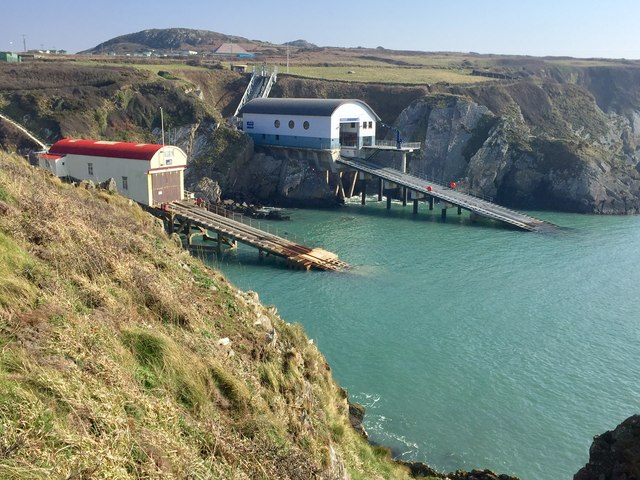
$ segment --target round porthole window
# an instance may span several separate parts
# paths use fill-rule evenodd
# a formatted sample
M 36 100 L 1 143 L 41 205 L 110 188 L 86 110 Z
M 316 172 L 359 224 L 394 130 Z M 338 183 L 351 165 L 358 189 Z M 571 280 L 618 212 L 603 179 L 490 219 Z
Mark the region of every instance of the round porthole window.
M 292 129 L 294 128 L 295 124 L 293 120 L 290 120 L 288 124 L 289 128 Z
M 280 126 L 280 122 L 279 120 L 275 120 L 274 123 L 275 128 L 279 128 Z
M 304 129 L 307 130 L 309 129 L 309 123 L 308 121 L 304 121 L 303 126 Z

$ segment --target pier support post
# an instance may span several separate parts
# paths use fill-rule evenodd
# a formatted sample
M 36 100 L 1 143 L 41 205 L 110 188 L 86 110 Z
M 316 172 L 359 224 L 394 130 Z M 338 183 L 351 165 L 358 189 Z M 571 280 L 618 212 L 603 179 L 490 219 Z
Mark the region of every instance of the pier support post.
M 413 214 L 417 214 L 418 212 L 418 199 L 414 199 L 413 202 Z
M 441 218 L 443 221 L 446 220 L 446 214 L 447 210 L 446 208 L 442 208 L 441 213 Z
M 361 201 L 361 205 L 365 205 L 366 201 L 366 187 L 368 182 L 366 181 L 362 181 Z
M 219 231 L 217 234 L 217 238 L 216 253 L 218 257 L 220 257 L 222 252 L 222 246 L 223 238 L 221 233 Z
M 390 210 L 391 206 L 391 195 L 389 191 L 387 194 L 386 200 L 387 202 L 387 209 Z
M 378 201 L 382 201 L 383 193 L 384 182 L 382 178 L 379 178 L 378 197 Z
M 408 201 L 408 190 L 406 187 L 402 187 L 402 202 L 403 206 L 406 206 Z
M 433 196 L 429 196 L 428 203 L 429 201 L 429 210 L 433 210 L 434 208 L 434 198 Z
M 462 207 L 458 206 L 457 209 L 457 214 L 460 215 L 462 214 Z

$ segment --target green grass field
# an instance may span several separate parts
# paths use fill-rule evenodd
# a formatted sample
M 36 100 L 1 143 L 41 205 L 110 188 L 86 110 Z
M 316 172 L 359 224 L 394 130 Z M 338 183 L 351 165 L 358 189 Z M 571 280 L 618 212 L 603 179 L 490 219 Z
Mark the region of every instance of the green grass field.
M 472 70 L 464 69 L 429 68 L 386 66 L 331 66 L 327 67 L 309 66 L 296 66 L 289 67 L 289 74 L 302 77 L 363 83 L 387 83 L 410 84 L 425 84 L 442 82 L 455 83 L 475 83 L 487 81 L 491 79 L 469 75 Z M 278 70 L 282 73 L 286 73 L 286 67 L 281 66 Z

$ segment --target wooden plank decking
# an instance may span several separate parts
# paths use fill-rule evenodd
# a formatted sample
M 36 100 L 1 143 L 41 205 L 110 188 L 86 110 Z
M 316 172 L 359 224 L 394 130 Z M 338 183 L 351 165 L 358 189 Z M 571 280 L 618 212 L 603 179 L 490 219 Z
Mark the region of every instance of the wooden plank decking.
M 188 202 L 174 202 L 169 205 L 169 211 L 179 222 L 188 222 L 195 226 L 217 233 L 220 239 L 224 237 L 256 248 L 261 252 L 281 257 L 287 260 L 290 265 L 297 268 L 339 271 L 351 267 L 347 263 L 339 260 L 337 255 L 320 248 L 311 248 L 267 232 L 225 216 L 226 211 L 220 210 L 219 214 Z

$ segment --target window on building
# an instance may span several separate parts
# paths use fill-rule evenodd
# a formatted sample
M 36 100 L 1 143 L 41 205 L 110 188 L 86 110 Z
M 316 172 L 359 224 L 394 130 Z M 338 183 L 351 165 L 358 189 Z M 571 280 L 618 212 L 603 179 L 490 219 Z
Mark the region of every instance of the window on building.
M 277 118 L 274 122 L 274 124 L 275 128 L 279 128 L 280 126 L 280 120 L 277 120 Z
M 93 163 L 88 163 L 88 174 L 89 176 L 93 176 L 94 172 L 93 167 Z
M 288 124 L 289 128 L 292 129 L 295 127 L 295 124 L 293 120 L 290 120 Z
M 309 125 L 310 126 L 308 121 L 304 121 L 303 126 L 304 129 L 307 130 L 309 129 Z
M 128 190 L 128 177 L 124 176 L 122 178 L 122 189 L 124 190 Z
M 373 128 L 373 123 L 374 122 L 370 121 L 368 123 L 368 128 Z
M 365 120 L 362 125 L 362 128 L 365 129 L 367 128 L 367 123 Z
M 350 125 L 351 128 L 356 128 L 356 123 L 354 122 L 353 121 Z

